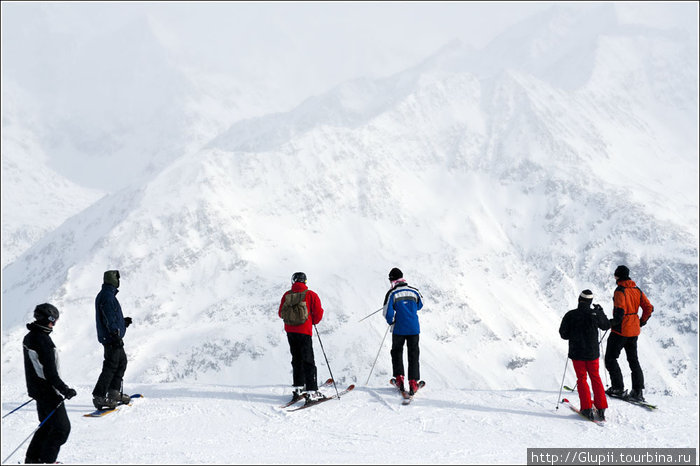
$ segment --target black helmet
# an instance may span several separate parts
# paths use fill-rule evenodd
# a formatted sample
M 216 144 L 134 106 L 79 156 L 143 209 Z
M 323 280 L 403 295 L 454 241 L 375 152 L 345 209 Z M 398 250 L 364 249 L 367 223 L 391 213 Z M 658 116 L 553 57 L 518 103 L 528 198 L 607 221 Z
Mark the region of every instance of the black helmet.
M 305 273 L 301 272 L 297 272 L 293 274 L 291 278 L 291 282 L 292 284 L 298 282 L 305 283 L 307 282 L 307 278 Z
M 389 280 L 392 281 L 399 280 L 397 279 L 403 278 L 403 274 L 401 270 L 397 268 L 392 268 L 390 272 L 389 273 Z
M 34 317 L 37 322 L 42 323 L 46 325 L 50 322 L 55 322 L 59 317 L 59 312 L 57 308 L 51 304 L 45 303 L 36 306 L 34 310 Z

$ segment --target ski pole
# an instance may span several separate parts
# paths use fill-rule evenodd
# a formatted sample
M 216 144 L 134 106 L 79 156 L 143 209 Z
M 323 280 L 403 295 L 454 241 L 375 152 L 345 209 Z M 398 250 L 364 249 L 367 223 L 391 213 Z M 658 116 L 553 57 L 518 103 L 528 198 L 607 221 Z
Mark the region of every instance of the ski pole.
M 566 375 L 566 370 L 568 366 L 568 361 L 569 359 L 567 354 L 564 372 L 562 378 L 561 386 L 560 387 L 560 391 L 558 397 L 558 401 L 556 407 L 557 411 L 559 407 L 559 405 L 561 402 L 561 393 L 563 388 L 565 373 Z
M 383 307 L 379 309 L 366 316 L 358 321 L 359 322 L 360 322 L 375 314 L 383 309 Z
M 339 392 L 338 394 L 337 386 L 330 367 L 323 345 L 321 340 L 320 335 L 317 329 L 316 324 L 313 324 L 314 328 L 316 329 L 316 333 L 319 340 L 322 351 L 328 367 L 331 378 L 332 378 L 334 387 L 336 392 L 336 396 L 340 399 Z
M 605 331 L 599 342 L 599 345 L 601 346 L 603 357 L 604 362 L 605 360 L 605 349 L 603 349 L 602 342 L 606 335 L 608 331 L 609 330 L 605 330 Z M 604 367 L 605 384 L 607 387 L 608 383 L 607 372 L 607 368 Z
M 64 403 L 65 399 L 62 399 L 60 403 L 54 409 L 38 426 L 33 432 L 29 434 L 29 436 L 22 441 L 2 462 L 4 465 L 7 461 L 25 442 L 37 432 L 56 411 L 60 406 Z
M 370 371 L 368 378 L 365 385 L 369 383 L 370 378 L 377 361 L 382 348 L 385 340 L 389 330 L 391 327 L 390 325 L 388 326 L 378 352 Z
M 32 397 L 31 399 L 14 409 L 8 413 L 2 416 L 3 419 L 21 408 L 29 403 L 34 400 Z

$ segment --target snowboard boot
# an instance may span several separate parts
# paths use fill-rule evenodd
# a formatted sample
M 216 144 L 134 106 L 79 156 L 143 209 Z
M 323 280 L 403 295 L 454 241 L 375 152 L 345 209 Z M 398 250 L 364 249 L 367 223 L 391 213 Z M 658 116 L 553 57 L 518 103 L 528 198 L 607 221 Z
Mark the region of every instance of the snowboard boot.
M 418 384 L 416 380 L 414 379 L 410 379 L 409 382 L 409 395 L 413 396 L 418 390 Z
M 130 403 L 131 399 L 130 399 L 129 395 L 121 393 L 117 390 L 108 390 L 107 397 L 109 400 L 113 400 L 117 405 L 122 404 L 126 404 Z
M 580 411 L 581 414 L 591 420 L 594 420 L 594 414 L 592 409 L 590 407 L 589 409 L 585 409 Z
M 626 394 L 626 390 L 623 389 L 625 388 L 618 388 L 610 387 L 606 390 L 606 394 L 610 396 L 617 397 L 624 397 Z
M 98 396 L 93 396 L 93 404 L 97 410 L 108 409 L 112 409 L 116 408 L 118 403 L 106 397 Z
M 629 393 L 626 398 L 629 400 L 639 402 L 645 402 L 642 389 L 635 389 L 633 388 Z
M 404 375 L 399 375 L 395 377 L 395 383 L 397 388 L 402 392 L 406 391 L 405 390 L 404 379 Z

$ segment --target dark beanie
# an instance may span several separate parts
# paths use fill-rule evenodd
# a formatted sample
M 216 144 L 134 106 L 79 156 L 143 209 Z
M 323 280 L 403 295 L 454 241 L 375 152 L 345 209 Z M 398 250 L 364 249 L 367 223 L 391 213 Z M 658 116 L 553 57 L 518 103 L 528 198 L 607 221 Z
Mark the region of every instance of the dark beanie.
M 629 268 L 624 265 L 620 265 L 615 269 L 614 276 L 621 280 L 629 279 Z
M 582 291 L 579 297 L 579 302 L 583 301 L 592 302 L 593 298 L 593 292 L 587 289 Z
M 104 272 L 103 279 L 103 284 L 109 284 L 117 288 L 119 288 L 120 275 L 118 270 L 109 270 Z
M 390 281 L 394 281 L 398 279 L 403 278 L 403 274 L 401 270 L 397 268 L 392 268 L 390 272 L 389 273 L 389 279 Z

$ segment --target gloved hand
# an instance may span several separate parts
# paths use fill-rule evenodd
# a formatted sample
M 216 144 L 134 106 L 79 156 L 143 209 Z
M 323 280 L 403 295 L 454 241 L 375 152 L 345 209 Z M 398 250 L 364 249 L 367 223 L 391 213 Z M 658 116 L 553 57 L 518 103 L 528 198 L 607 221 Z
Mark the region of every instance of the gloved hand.
M 124 319 L 125 327 L 128 327 L 132 322 L 132 318 L 130 317 L 125 317 Z
M 119 347 L 123 347 L 123 341 L 118 332 L 117 330 L 117 332 L 110 334 L 110 336 L 108 342 L 110 345 Z
M 640 327 L 642 327 L 646 325 L 647 321 L 640 321 Z
M 598 304 L 594 304 L 593 307 L 596 311 L 602 311 L 602 306 Z
M 68 388 L 63 394 L 65 398 L 66 399 L 70 400 L 72 398 L 77 395 L 77 392 L 72 388 Z

